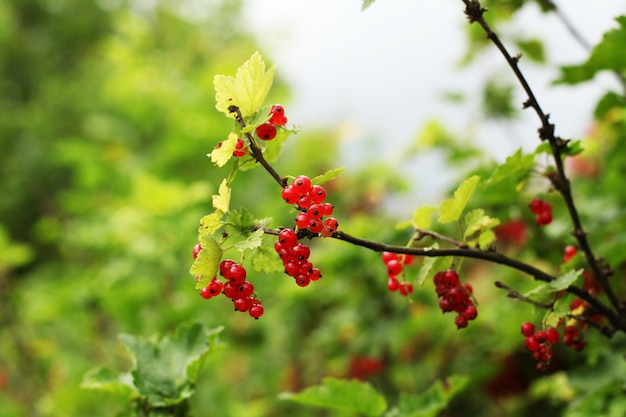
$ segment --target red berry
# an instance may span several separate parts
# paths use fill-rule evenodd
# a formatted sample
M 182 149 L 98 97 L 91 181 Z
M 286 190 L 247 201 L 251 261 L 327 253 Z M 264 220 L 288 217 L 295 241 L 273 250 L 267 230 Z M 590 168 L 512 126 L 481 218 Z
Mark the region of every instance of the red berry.
M 293 180 L 292 185 L 292 186 L 297 193 L 301 195 L 308 193 L 311 189 L 311 182 L 310 178 L 304 175 L 300 175 Z
M 400 285 L 400 283 L 397 278 L 393 277 L 389 277 L 388 280 L 387 284 L 388 290 L 394 292 L 398 290 Z
M 297 244 L 298 240 L 297 235 L 293 229 L 283 229 L 278 236 L 279 241 L 285 249 L 289 249 L 293 248 Z
M 544 330 L 539 330 L 535 332 L 534 337 L 538 342 L 542 343 L 546 341 L 547 340 L 547 336 Z
M 295 223 L 299 230 L 300 229 L 305 229 L 309 227 L 310 223 L 310 218 L 307 213 L 299 213 L 295 219 Z
M 531 211 L 531 212 L 537 215 L 541 214 L 544 210 L 546 204 L 543 200 L 536 198 L 530 202 L 529 207 Z
M 309 192 L 311 198 L 314 203 L 323 203 L 326 197 L 326 192 L 324 188 L 322 186 L 318 185 L 313 185 L 309 191 Z
M 224 295 L 228 298 L 234 298 L 238 290 L 238 284 L 235 283 L 231 281 L 229 281 L 223 284 L 223 291 Z
M 445 284 L 449 286 L 457 286 L 459 283 L 459 279 L 458 275 L 455 270 L 450 269 L 445 271 L 442 279 Z
M 322 276 L 321 271 L 317 268 L 311 268 L 313 269 L 309 272 L 308 277 L 311 279 L 309 280 L 315 281 L 319 280 Z
M 256 319 L 257 319 L 263 315 L 264 311 L 264 309 L 260 301 L 254 301 L 248 312 L 250 316 Z
M 402 261 L 405 266 L 408 266 L 412 264 L 414 260 L 414 257 L 415 256 L 406 254 L 402 256 Z
M 439 301 L 439 306 L 443 313 L 454 311 L 454 306 L 445 298 L 441 298 Z
M 390 276 L 395 276 L 401 273 L 402 271 L 402 264 L 398 261 L 400 260 L 390 260 L 390 261 L 386 263 L 387 269 L 387 274 Z
M 242 284 L 245 280 L 247 274 L 245 269 L 242 265 L 235 263 L 234 262 L 229 271 L 229 276 L 227 277 L 229 280 L 238 284 Z
M 247 298 L 251 296 L 254 292 L 254 288 L 253 284 L 248 281 L 245 281 L 241 284 L 238 286 L 235 298 Z
M 395 260 L 393 261 L 398 261 L 399 259 L 398 255 L 396 253 L 384 251 L 383 253 L 382 251 L 382 257 L 383 263 L 387 264 L 390 261 Z
M 576 247 L 571 245 L 567 245 L 564 250 L 564 254 L 563 263 L 566 263 L 572 258 L 576 255 L 577 251 Z
M 541 345 L 539 341 L 532 336 L 525 338 L 525 343 L 526 347 L 529 351 L 533 352 L 537 351 L 540 347 Z
M 324 203 L 323 205 L 322 203 L 323 209 L 323 215 L 328 216 L 332 215 L 334 210 L 334 206 L 332 204 L 328 203 Z
M 270 114 L 271 116 L 269 120 L 270 123 L 280 126 L 284 126 L 287 122 L 287 118 L 284 115 L 284 110 L 283 106 L 276 104 L 271 107 Z
M 296 192 L 292 186 L 287 186 L 283 188 L 282 193 L 282 197 L 284 201 L 288 204 L 294 204 L 298 202 L 300 196 L 298 192 Z
M 195 259 L 196 259 L 199 253 L 202 249 L 202 245 L 199 243 L 195 245 L 192 252 L 194 260 Z
M 324 216 L 323 215 L 324 209 L 322 205 L 318 203 L 314 203 L 309 206 L 309 207 L 307 211 L 308 214 L 311 218 L 320 219 Z
M 478 314 L 477 310 L 475 306 L 468 306 L 463 313 L 463 316 L 468 320 L 475 320 Z
M 532 323 L 528 322 L 524 322 L 521 326 L 521 332 L 525 337 L 529 337 L 533 335 L 535 330 L 535 325 Z
M 237 140 L 235 151 L 233 151 L 233 155 L 237 157 L 241 157 L 247 154 L 247 147 L 244 148 L 245 142 L 243 139 L 239 138 Z
M 414 289 L 412 284 L 405 282 L 403 282 L 399 284 L 399 291 L 402 295 L 407 296 L 408 296 L 413 293 L 413 291 Z
M 542 226 L 548 225 L 552 222 L 553 218 L 551 211 L 544 211 L 536 217 L 536 221 L 537 225 Z
M 455 317 L 455 323 L 457 327 L 457 329 L 466 328 L 468 325 L 468 321 L 463 315 L 459 315 Z
M 276 127 L 275 125 L 269 122 L 265 122 L 267 123 L 262 124 L 256 128 L 256 133 L 259 138 L 263 140 L 271 140 L 275 138 L 277 132 Z
M 298 243 L 292 248 L 291 253 L 294 258 L 299 262 L 303 262 L 307 260 L 309 258 L 310 254 L 310 250 L 308 246 L 302 243 Z
M 220 271 L 220 275 L 224 276 L 226 279 L 230 279 L 230 270 L 231 266 L 235 263 L 233 260 L 228 259 L 221 262 L 219 267 Z
M 324 228 L 324 226 L 323 222 L 319 219 L 310 219 L 309 225 L 309 229 L 311 232 L 318 233 L 323 232 Z
M 545 331 L 547 341 L 552 345 L 556 344 L 558 341 L 560 337 L 558 330 L 553 327 L 548 327 Z
M 324 226 L 328 227 L 330 229 L 331 233 L 337 230 L 338 228 L 338 220 L 332 217 L 328 217 L 324 222 Z
M 201 289 L 200 294 L 204 299 L 209 299 L 215 295 L 210 291 L 210 285 L 207 286 Z
M 307 275 L 302 274 L 302 275 L 297 276 L 295 280 L 296 280 L 296 284 L 301 287 L 305 287 L 309 285 L 310 281 L 310 277 Z
M 234 300 L 233 298 L 233 303 L 236 310 L 239 311 L 243 312 L 247 311 L 252 307 L 253 301 L 251 298 L 235 298 Z
M 307 209 L 311 206 L 312 202 L 308 194 L 304 194 L 299 196 L 297 203 L 298 207 L 302 209 Z
M 575 326 L 569 325 L 564 328 L 564 337 L 572 339 L 578 336 L 578 328 Z

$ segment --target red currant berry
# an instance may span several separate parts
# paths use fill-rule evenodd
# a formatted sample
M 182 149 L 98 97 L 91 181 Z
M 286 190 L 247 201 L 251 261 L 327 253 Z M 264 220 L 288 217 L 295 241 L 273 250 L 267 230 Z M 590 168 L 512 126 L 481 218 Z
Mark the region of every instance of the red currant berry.
M 330 229 L 331 229 L 332 232 L 336 231 L 338 228 L 338 223 L 337 219 L 333 218 L 334 217 L 329 217 L 324 221 L 324 225 Z
M 455 323 L 457 327 L 457 329 L 466 328 L 468 325 L 468 321 L 463 315 L 459 315 L 455 317 Z
M 301 195 L 309 193 L 311 189 L 311 182 L 310 178 L 304 175 L 300 175 L 293 180 L 292 185 L 292 186 L 297 193 Z
M 545 226 L 551 223 L 553 219 L 553 217 L 551 211 L 544 211 L 536 217 L 536 221 L 537 225 L 541 226 Z
M 408 296 L 413 293 L 413 291 L 414 289 L 412 284 L 406 282 L 402 282 L 399 286 L 399 291 L 402 295 L 407 296 Z
M 269 122 L 276 125 L 280 126 L 284 126 L 287 122 L 287 119 L 284 114 L 284 110 L 283 106 L 277 104 L 272 106 L 270 112 L 271 118 L 270 116 Z
M 233 299 L 235 296 L 238 290 L 238 285 L 231 281 L 229 281 L 223 284 L 223 292 L 226 297 L 229 298 Z
M 322 276 L 321 271 L 317 268 L 312 268 L 312 269 L 308 275 L 311 281 L 315 281 L 319 280 Z
M 472 320 L 476 319 L 478 314 L 477 310 L 475 306 L 468 306 L 463 313 L 463 316 L 468 320 Z
M 307 213 L 299 213 L 296 218 L 295 220 L 296 226 L 300 229 L 305 229 L 309 227 L 310 225 L 310 218 Z
M 583 305 L 583 300 L 579 298 L 575 298 L 570 304 L 570 310 L 572 310 L 572 311 L 577 309 Z
M 242 265 L 235 263 L 231 266 L 228 278 L 229 280 L 238 284 L 242 284 L 245 280 L 247 274 L 245 269 Z
M 310 277 L 307 275 L 298 275 L 295 280 L 297 285 L 301 287 L 305 287 L 309 285 L 310 281 Z
M 215 295 L 210 291 L 210 285 L 207 286 L 201 289 L 200 293 L 201 297 L 205 299 L 209 299 Z
M 556 344 L 558 341 L 560 337 L 558 330 L 553 327 L 548 327 L 545 331 L 546 336 L 546 340 L 552 345 Z
M 219 267 L 220 271 L 220 275 L 221 275 L 227 279 L 230 279 L 230 269 L 235 262 L 232 260 L 228 259 L 221 262 Z
M 263 140 L 271 140 L 275 138 L 277 132 L 276 127 L 275 125 L 269 122 L 266 122 L 256 128 L 256 133 L 259 138 Z
M 544 210 L 545 206 L 545 202 L 541 199 L 535 198 L 530 202 L 529 207 L 532 213 L 533 213 L 537 215 L 541 214 Z
M 564 336 L 568 338 L 573 339 L 577 337 L 578 335 L 578 328 L 575 326 L 569 325 L 564 328 Z
M 439 306 L 443 313 L 454 311 L 454 306 L 445 298 L 441 298 L 439 301 Z
M 322 205 L 318 203 L 314 203 L 309 206 L 309 207 L 307 211 L 308 215 L 313 219 L 320 219 L 322 218 L 324 214 L 323 213 L 324 209 Z
M 248 312 L 249 312 L 249 315 L 255 319 L 257 319 L 263 315 L 264 311 L 264 309 L 260 301 L 254 301 Z
M 254 288 L 253 284 L 248 281 L 245 281 L 241 284 L 238 286 L 235 298 L 247 298 L 251 296 L 254 292 Z
M 299 275 L 300 271 L 300 264 L 295 261 L 285 263 L 284 273 L 285 272 L 288 276 L 295 277 Z
M 323 203 L 326 197 L 326 192 L 324 188 L 322 186 L 318 185 L 314 185 L 310 188 L 309 193 L 311 197 L 311 198 L 314 203 Z
M 197 258 L 199 253 L 202 249 L 202 245 L 199 243 L 195 245 L 192 252 L 194 260 L 195 259 Z
M 234 152 L 233 150 L 233 155 L 237 157 L 241 157 L 247 154 L 247 147 L 244 148 L 245 142 L 242 138 L 238 138 Z
M 290 249 L 294 247 L 298 243 L 298 239 L 297 235 L 293 229 L 283 229 L 278 236 L 279 241 L 282 245 L 283 248 Z
M 283 188 L 282 193 L 282 197 L 284 201 L 288 204 L 295 204 L 298 202 L 300 195 L 296 192 L 292 186 L 287 186 Z
M 332 215 L 334 210 L 334 206 L 332 204 L 328 203 L 324 203 L 322 204 L 323 208 L 323 214 L 324 216 L 328 216 Z
M 468 295 L 474 294 L 473 293 L 473 288 L 469 283 L 465 283 L 463 286 L 463 287 Z
M 323 222 L 319 219 L 310 219 L 309 228 L 310 231 L 314 233 L 318 233 L 323 232 L 324 228 L 324 226 Z
M 395 276 L 401 273 L 402 271 L 402 264 L 397 260 L 392 260 L 386 263 L 388 276 Z
M 291 253 L 294 258 L 299 262 L 301 263 L 305 261 L 309 258 L 310 254 L 310 250 L 308 246 L 304 244 L 300 243 L 298 243 L 292 248 Z
M 547 337 L 545 331 L 541 330 L 539 330 L 535 332 L 534 337 L 538 342 L 542 343 L 546 341 L 547 339 Z
M 307 209 L 311 206 L 312 202 L 308 194 L 304 194 L 299 196 L 297 203 L 298 207 L 302 209 Z
M 404 254 L 402 257 L 402 263 L 406 266 L 408 266 L 412 264 L 414 260 L 414 256 L 412 255 Z
M 526 347 L 529 351 L 533 352 L 537 351 L 540 347 L 541 345 L 539 341 L 532 336 L 530 336 L 525 339 L 525 343 Z
M 535 330 L 535 325 L 532 323 L 528 322 L 524 322 L 521 326 L 521 332 L 525 337 L 529 337 L 533 335 Z
M 399 259 L 397 254 L 392 252 L 388 252 L 384 251 L 383 253 L 382 251 L 382 257 L 383 263 L 387 264 L 389 262 L 393 260 L 396 261 L 400 260 Z
M 459 282 L 459 278 L 457 272 L 451 269 L 450 269 L 444 272 L 443 279 L 443 283 L 449 286 L 458 286 Z
M 393 277 L 389 277 L 388 279 L 387 286 L 389 291 L 394 292 L 398 290 L 400 286 L 400 283 L 397 278 Z
M 566 246 L 564 250 L 564 254 L 563 263 L 566 263 L 577 254 L 577 250 L 575 246 L 569 245 L 567 246 Z
M 254 301 L 250 298 L 236 298 L 232 300 L 236 311 L 244 312 L 248 311 L 251 307 Z

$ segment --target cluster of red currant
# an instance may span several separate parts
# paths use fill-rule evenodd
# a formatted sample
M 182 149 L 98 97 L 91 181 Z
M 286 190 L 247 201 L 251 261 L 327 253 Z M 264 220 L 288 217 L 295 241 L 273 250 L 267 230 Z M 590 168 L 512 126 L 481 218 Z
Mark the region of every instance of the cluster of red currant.
M 568 325 L 564 327 L 563 335 L 564 333 L 563 343 L 568 346 L 577 351 L 583 350 L 587 343 L 587 340 L 585 340 L 579 331 L 578 327 L 574 325 Z
M 521 326 L 521 334 L 526 337 L 525 342 L 526 348 L 533 353 L 533 357 L 537 362 L 537 370 L 545 370 L 549 362 L 552 355 L 552 346 L 558 342 L 560 335 L 557 329 L 553 327 L 548 327 L 544 330 L 539 330 L 535 331 L 535 325 L 529 322 L 524 322 Z
M 282 261 L 284 266 L 284 272 L 289 276 L 293 277 L 297 285 L 303 287 L 309 285 L 311 281 L 316 281 L 322 276 L 320 270 L 314 267 L 309 260 L 310 250 L 306 244 L 298 242 L 298 237 L 296 233 L 293 229 L 282 229 L 278 236 L 278 240 L 275 245 L 275 249 Z
M 451 269 L 447 269 L 449 270 L 437 272 L 434 277 L 434 282 L 437 294 L 440 298 L 439 302 L 439 306 L 444 313 L 455 311 L 457 315 L 455 322 L 457 329 L 468 327 L 468 322 L 475 319 L 478 314 L 477 309 L 472 299 L 473 288 L 468 284 L 461 285 L 457 272 Z
M 256 128 L 255 132 L 258 137 L 263 140 L 271 140 L 275 138 L 277 133 L 277 126 L 285 126 L 287 122 L 287 119 L 284 114 L 284 108 L 280 105 L 272 105 L 269 115 L 270 115 L 270 119 L 266 122 L 260 125 Z
M 301 211 L 296 218 L 296 226 L 300 229 L 308 229 L 314 233 L 319 233 L 326 238 L 331 235 L 338 229 L 338 223 L 337 219 L 330 217 L 324 219 L 324 216 L 329 216 L 333 213 L 333 205 L 329 203 L 325 203 L 326 195 L 325 189 L 319 185 L 312 185 L 310 178 L 304 175 L 300 175 L 293 180 L 291 185 L 284 187 L 282 191 L 282 198 L 288 205 L 296 204 L 298 209 Z
M 200 294 L 204 299 L 209 299 L 221 294 L 232 300 L 235 310 L 242 312 L 248 312 L 251 317 L 257 319 L 263 315 L 264 309 L 260 300 L 255 296 L 253 284 L 246 280 L 247 273 L 244 266 L 230 259 L 221 261 L 219 268 L 220 275 L 226 279 L 224 283 L 216 277 L 213 277 L 209 285 L 201 289 Z M 193 250 L 194 260 L 202 249 L 201 244 L 197 244 Z
M 532 213 L 536 214 L 536 221 L 537 225 L 541 226 L 545 226 L 551 223 L 553 219 L 552 211 L 552 207 L 550 203 L 539 198 L 535 198 L 530 202 L 529 207 Z
M 405 281 L 398 280 L 397 276 L 403 273 L 404 267 L 412 264 L 414 257 L 411 255 L 401 255 L 391 252 L 382 252 L 382 258 L 383 262 L 387 268 L 387 275 L 388 277 L 387 286 L 390 292 L 398 292 L 404 296 L 408 296 L 413 293 L 413 285 Z

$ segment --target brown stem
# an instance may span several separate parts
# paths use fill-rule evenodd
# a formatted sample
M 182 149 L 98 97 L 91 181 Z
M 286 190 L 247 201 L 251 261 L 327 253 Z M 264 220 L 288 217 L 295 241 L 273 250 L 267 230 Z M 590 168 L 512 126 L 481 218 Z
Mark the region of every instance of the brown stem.
M 478 0 L 462 0 L 466 6 L 465 13 L 470 23 L 478 23 L 484 30 L 487 36 L 499 50 L 511 68 L 529 99 L 524 104 L 525 108 L 533 108 L 541 121 L 541 126 L 538 131 L 540 139 L 549 142 L 556 168 L 556 174 L 548 177 L 557 191 L 562 195 L 574 228 L 573 235 L 577 240 L 582 251 L 593 274 L 598 280 L 615 311 L 621 312 L 620 304 L 617 298 L 608 282 L 608 277 L 601 269 L 595 257 L 587 239 L 587 234 L 584 230 L 571 192 L 570 183 L 565 174 L 563 159 L 563 151 L 568 142 L 554 135 L 555 126 L 549 122 L 549 114 L 544 113 L 530 86 L 518 66 L 519 57 L 512 57 L 498 37 L 485 20 L 483 15 L 488 10 L 482 7 Z M 626 328 L 626 322 L 617 327 Z
M 533 300 L 525 296 L 514 290 L 510 287 L 499 281 L 495 281 L 494 285 L 498 288 L 504 289 L 508 291 L 507 294 L 508 297 L 517 299 L 524 302 L 531 304 L 544 309 L 552 309 L 553 305 L 550 303 L 546 303 Z
M 250 133 L 245 133 L 247 139 L 248 139 L 250 148 L 253 156 L 257 162 L 259 162 L 265 169 L 275 180 L 283 189 L 286 185 L 287 187 L 287 182 L 286 178 L 280 176 L 278 173 L 265 159 L 261 150 L 256 144 L 253 137 Z M 227 107 L 230 112 L 235 114 L 235 118 L 242 129 L 246 127 L 245 121 L 243 119 L 240 109 L 235 105 Z

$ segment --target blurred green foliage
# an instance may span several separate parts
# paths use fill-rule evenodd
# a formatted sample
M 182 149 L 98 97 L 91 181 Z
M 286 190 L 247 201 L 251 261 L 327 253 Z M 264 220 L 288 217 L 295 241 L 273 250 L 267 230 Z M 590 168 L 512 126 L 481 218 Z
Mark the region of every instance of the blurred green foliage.
M 390 407 L 407 406 L 409 395 L 427 392 L 451 375 L 467 375 L 469 379 L 441 416 L 613 415 L 623 408 L 624 337 L 608 341 L 591 331 L 586 355 L 557 348 L 550 374 L 536 374 L 532 358 L 523 349 L 519 326 L 523 320 L 539 321 L 543 313 L 509 299 L 492 285 L 494 278 L 528 291 L 536 284 L 512 271 L 472 261 L 462 262 L 462 278 L 475 286 L 481 317 L 463 332 L 457 332 L 450 317 L 439 312 L 432 282 L 417 289 L 410 301 L 387 292 L 385 269 L 377 254 L 330 239 L 311 242 L 313 262 L 322 269 L 325 278 L 303 290 L 279 272 L 251 276 L 263 298 L 266 314 L 258 321 L 236 312 L 225 299 L 202 300 L 188 271 L 200 217 L 211 211 L 211 194 L 215 194 L 225 173 L 213 167 L 206 155 L 230 130 L 229 121 L 214 109 L 213 75 L 231 73 L 258 48 L 240 22 L 241 1 L 228 0 L 205 2 L 166 0 L 150 2 L 71 0 L 6 0 L 0 3 L 0 350 L 0 408 L 3 416 L 110 416 L 128 409 L 127 396 L 81 389 L 84 374 L 99 364 L 122 374 L 133 370 L 133 359 L 117 340 L 120 333 L 137 335 L 135 340 L 161 340 L 184 323 L 198 320 L 211 329 L 224 325 L 219 344 L 205 358 L 190 402 L 194 415 L 246 416 L 335 415 L 278 398 L 283 391 L 298 392 L 329 377 L 345 378 L 356 375 L 354 366 L 365 358 L 380 364 L 380 369 L 368 375 L 369 382 L 384 395 Z M 341 175 L 326 185 L 342 229 L 373 240 L 403 244 L 411 237 L 386 210 L 388 198 L 401 196 L 409 181 L 428 181 L 429 173 L 411 179 L 398 170 L 413 162 L 413 156 L 443 154 L 447 165 L 463 173 L 489 178 L 497 165 L 460 132 L 451 132 L 435 121 L 426 126 L 395 167 L 378 160 Z M 616 269 L 616 280 L 623 287 L 626 234 L 624 178 L 626 107 L 622 93 L 606 95 L 581 155 L 568 159 L 578 204 L 593 243 Z M 563 205 L 553 198 L 556 222 L 548 229 L 537 230 L 526 207 L 530 195 L 546 192 L 545 182 L 537 176 L 526 184 L 522 197 L 512 179 L 497 182 L 488 192 L 476 192 L 470 204 L 503 221 L 520 221 L 525 227 L 525 239 L 501 239 L 500 250 L 551 271 L 558 270 L 564 244 L 572 243 Z M 314 176 L 336 167 L 339 132 L 311 130 L 291 137 L 275 167 L 280 173 Z M 291 223 L 294 215 L 284 204 L 275 183 L 258 170 L 238 173 L 230 207 L 248 207 L 256 218 L 273 217 L 273 227 Z M 525 2 L 494 2 L 490 7 L 497 20 L 510 18 Z M 275 79 L 271 100 L 286 102 L 288 89 Z M 533 50 L 540 63 L 542 47 L 533 40 L 519 40 Z M 505 100 L 493 109 L 510 115 Z M 418 269 L 409 270 L 409 279 L 415 278 Z

